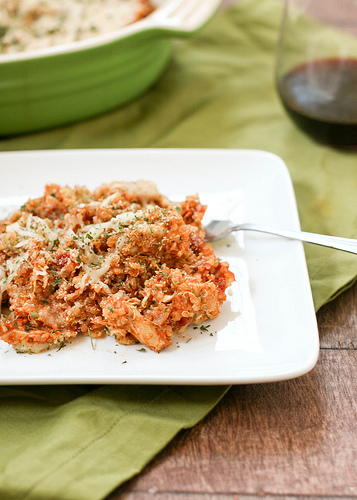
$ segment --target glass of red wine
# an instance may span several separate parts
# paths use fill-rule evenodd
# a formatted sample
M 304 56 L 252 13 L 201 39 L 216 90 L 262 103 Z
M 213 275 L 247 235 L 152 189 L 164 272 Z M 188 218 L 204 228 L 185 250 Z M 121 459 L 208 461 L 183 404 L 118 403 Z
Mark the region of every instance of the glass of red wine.
M 285 109 L 298 126 L 317 141 L 339 147 L 357 146 L 357 0 L 285 0 L 284 11 L 278 48 L 276 72 L 276 82 L 278 91 Z

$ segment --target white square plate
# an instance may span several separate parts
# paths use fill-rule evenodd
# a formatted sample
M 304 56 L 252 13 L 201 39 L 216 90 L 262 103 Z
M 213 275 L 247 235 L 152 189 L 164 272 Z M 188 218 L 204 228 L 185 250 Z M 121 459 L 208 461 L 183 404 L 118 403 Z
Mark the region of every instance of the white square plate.
M 63 349 L 36 355 L 19 354 L 0 340 L 0 384 L 7 384 L 94 384 L 189 384 L 206 385 L 266 382 L 286 379 L 302 375 L 314 367 L 318 354 L 318 333 L 303 248 L 301 243 L 255 233 L 247 233 L 216 244 L 217 254 L 228 261 L 237 278 L 218 318 L 206 324 L 206 331 L 190 328 L 167 349 L 159 354 L 133 346 L 116 345 L 113 338 L 99 339 L 93 346 L 88 338 L 80 338 Z M 300 228 L 294 195 L 288 171 L 281 159 L 267 152 L 238 150 L 91 150 L 0 153 L 0 209 L 10 211 L 29 197 L 40 195 L 46 183 L 83 184 L 93 187 L 107 181 L 146 179 L 155 181 L 161 191 L 173 199 L 180 199 L 187 194 L 199 193 L 202 199 L 209 202 L 211 215 L 218 217 L 229 216 L 236 221 L 264 223 L 281 228 L 296 230 Z

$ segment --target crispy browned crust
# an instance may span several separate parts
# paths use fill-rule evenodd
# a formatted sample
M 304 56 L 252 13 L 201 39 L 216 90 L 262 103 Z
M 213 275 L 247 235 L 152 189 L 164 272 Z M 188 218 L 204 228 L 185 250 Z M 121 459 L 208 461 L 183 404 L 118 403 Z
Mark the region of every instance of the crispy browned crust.
M 174 334 L 183 330 L 190 324 L 197 323 L 216 317 L 225 298 L 225 291 L 234 278 L 227 265 L 216 257 L 211 246 L 204 241 L 204 232 L 201 222 L 205 210 L 196 197 L 189 197 L 182 203 L 173 203 L 159 193 L 153 184 L 141 181 L 137 183 L 111 183 L 92 191 L 79 187 L 72 188 L 55 185 L 46 186 L 44 195 L 40 198 L 28 201 L 21 209 L 6 220 L 0 222 L 0 269 L 7 284 L 3 286 L 2 303 L 8 302 L 10 312 L 0 320 L 0 338 L 20 350 L 36 351 L 61 346 L 78 335 L 89 335 L 93 337 L 112 335 L 122 344 L 139 342 L 158 352 L 170 345 Z M 11 278 L 9 268 L 11 262 L 17 264 Z
M 147 16 L 152 13 L 155 9 L 155 8 L 152 3 L 148 0 L 140 0 L 141 7 L 136 16 L 135 22 Z
M 113 5 L 106 6 L 103 1 L 94 6 L 99 10 L 113 14 L 109 17 L 112 21 L 109 26 L 99 20 L 96 25 L 95 15 L 84 12 L 71 35 L 66 27 L 70 26 L 72 9 L 68 6 L 63 6 L 61 2 L 44 2 L 40 0 L 28 3 L 18 0 L 0 0 L 0 19 L 5 29 L 5 35 L 1 37 L 0 53 L 12 53 L 42 49 L 61 44 L 91 38 L 98 35 L 115 31 L 123 27 L 141 20 L 153 12 L 156 8 L 150 0 L 137 0 L 132 6 L 132 10 L 124 11 L 124 18 L 120 18 L 120 8 L 127 3 L 118 1 Z M 44 30 L 47 22 L 48 29 Z M 81 5 L 86 8 L 85 2 Z

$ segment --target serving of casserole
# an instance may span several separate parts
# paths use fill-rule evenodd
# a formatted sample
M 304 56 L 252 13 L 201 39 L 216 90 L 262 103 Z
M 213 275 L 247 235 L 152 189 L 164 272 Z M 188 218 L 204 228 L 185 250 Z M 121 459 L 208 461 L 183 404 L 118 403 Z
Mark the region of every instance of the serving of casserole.
M 80 0 L 50 1 L 52 11 L 41 16 L 39 10 L 33 9 L 5 12 L 5 7 L 8 3 L 16 6 L 16 0 L 2 0 L 1 29 L 2 49 L 0 53 L 0 136 L 4 136 L 34 131 L 70 123 L 87 118 L 114 108 L 130 101 L 142 93 L 159 78 L 170 58 L 173 38 L 190 36 L 206 23 L 219 5 L 220 0 L 156 0 L 125 0 L 122 6 L 112 4 L 111 0 L 103 0 L 99 16 L 95 8 L 100 0 L 92 0 L 84 10 Z M 23 10 L 29 2 L 46 6 L 49 2 L 37 0 L 27 0 L 21 3 Z M 113 15 L 116 7 L 118 16 Z M 9 26 L 9 15 L 12 21 Z M 44 32 L 46 36 L 39 36 Z

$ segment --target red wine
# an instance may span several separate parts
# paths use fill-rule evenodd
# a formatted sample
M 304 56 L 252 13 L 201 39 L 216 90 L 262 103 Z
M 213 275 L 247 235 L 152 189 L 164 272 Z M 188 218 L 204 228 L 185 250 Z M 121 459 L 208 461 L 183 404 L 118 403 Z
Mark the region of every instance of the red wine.
M 348 58 L 344 59 L 331 58 L 313 61 L 296 67 L 281 78 L 278 84 L 278 89 L 285 108 L 297 125 L 318 141 L 338 146 L 357 145 L 357 59 Z

